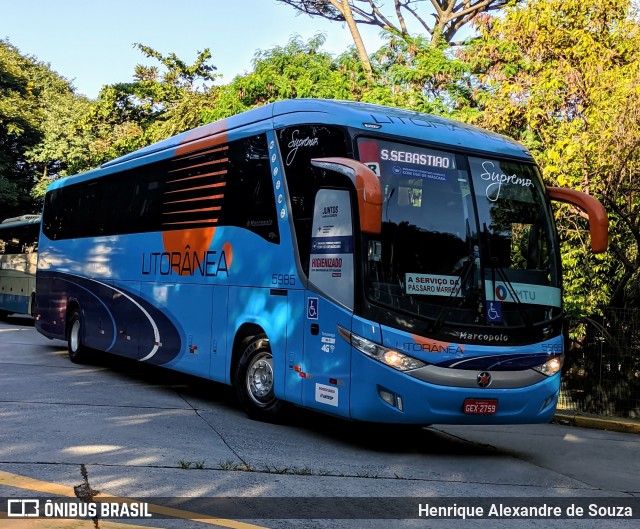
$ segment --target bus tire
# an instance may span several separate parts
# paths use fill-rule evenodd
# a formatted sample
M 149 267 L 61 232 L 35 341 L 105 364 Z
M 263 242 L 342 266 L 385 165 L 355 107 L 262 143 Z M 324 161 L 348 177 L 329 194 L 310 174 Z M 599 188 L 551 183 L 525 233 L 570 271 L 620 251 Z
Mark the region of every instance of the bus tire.
M 82 321 L 80 311 L 79 309 L 74 309 L 68 321 L 68 331 L 67 335 L 68 347 L 68 352 L 70 360 L 74 363 L 80 364 L 86 362 L 89 356 L 88 349 L 82 342 Z
M 263 421 L 274 421 L 281 413 L 284 403 L 275 397 L 274 390 L 274 378 L 273 359 L 268 338 L 263 333 L 246 339 L 241 344 L 242 353 L 235 374 L 234 386 L 239 400 L 250 418 Z

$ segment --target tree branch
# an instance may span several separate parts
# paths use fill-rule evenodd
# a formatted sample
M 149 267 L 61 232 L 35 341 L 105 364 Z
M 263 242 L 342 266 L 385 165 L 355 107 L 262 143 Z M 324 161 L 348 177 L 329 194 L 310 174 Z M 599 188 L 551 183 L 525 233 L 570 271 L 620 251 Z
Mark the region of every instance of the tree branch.
M 370 82 L 373 80 L 373 75 L 371 63 L 357 26 L 348 0 L 328 0 L 335 9 L 339 10 L 345 19 L 347 25 L 355 44 L 358 55 L 365 71 L 366 76 Z
M 401 11 L 401 6 L 400 1 L 402 0 L 395 0 L 394 3 L 395 3 L 395 7 L 396 15 L 400 24 L 401 29 L 403 35 L 408 35 L 408 33 L 405 21 Z M 374 0 L 370 0 L 371 3 Z

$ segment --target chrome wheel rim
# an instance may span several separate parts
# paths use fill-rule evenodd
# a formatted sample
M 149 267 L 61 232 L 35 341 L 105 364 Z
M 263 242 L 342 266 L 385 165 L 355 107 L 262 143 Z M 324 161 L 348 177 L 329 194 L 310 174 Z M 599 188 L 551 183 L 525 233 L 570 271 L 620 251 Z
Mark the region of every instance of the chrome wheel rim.
M 248 394 L 255 403 L 260 406 L 266 406 L 273 398 L 273 368 L 272 357 L 270 353 L 264 352 L 255 356 L 248 367 L 246 379 Z
M 74 320 L 70 332 L 69 342 L 70 346 L 72 352 L 76 352 L 78 350 L 80 342 L 80 320 Z

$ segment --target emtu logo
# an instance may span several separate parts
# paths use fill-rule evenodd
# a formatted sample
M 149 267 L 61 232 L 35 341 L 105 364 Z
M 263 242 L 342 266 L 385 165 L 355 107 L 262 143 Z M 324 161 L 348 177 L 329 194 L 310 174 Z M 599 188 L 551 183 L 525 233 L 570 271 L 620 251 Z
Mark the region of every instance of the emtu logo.
M 502 285 L 498 285 L 495 289 L 495 294 L 499 301 L 505 301 L 507 298 L 508 293 L 506 288 Z

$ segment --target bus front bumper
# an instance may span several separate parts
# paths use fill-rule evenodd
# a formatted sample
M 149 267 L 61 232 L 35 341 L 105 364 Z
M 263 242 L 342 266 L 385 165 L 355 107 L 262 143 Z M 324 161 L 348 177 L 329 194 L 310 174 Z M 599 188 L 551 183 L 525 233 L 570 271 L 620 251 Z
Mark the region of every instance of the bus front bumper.
M 560 373 L 547 377 L 527 386 L 502 389 L 475 387 L 464 387 L 446 386 L 429 383 L 384 365 L 354 350 L 352 357 L 352 380 L 350 406 L 350 416 L 354 420 L 402 424 L 520 424 L 549 422 L 554 415 L 560 389 Z M 478 402 L 479 406 L 464 405 Z

